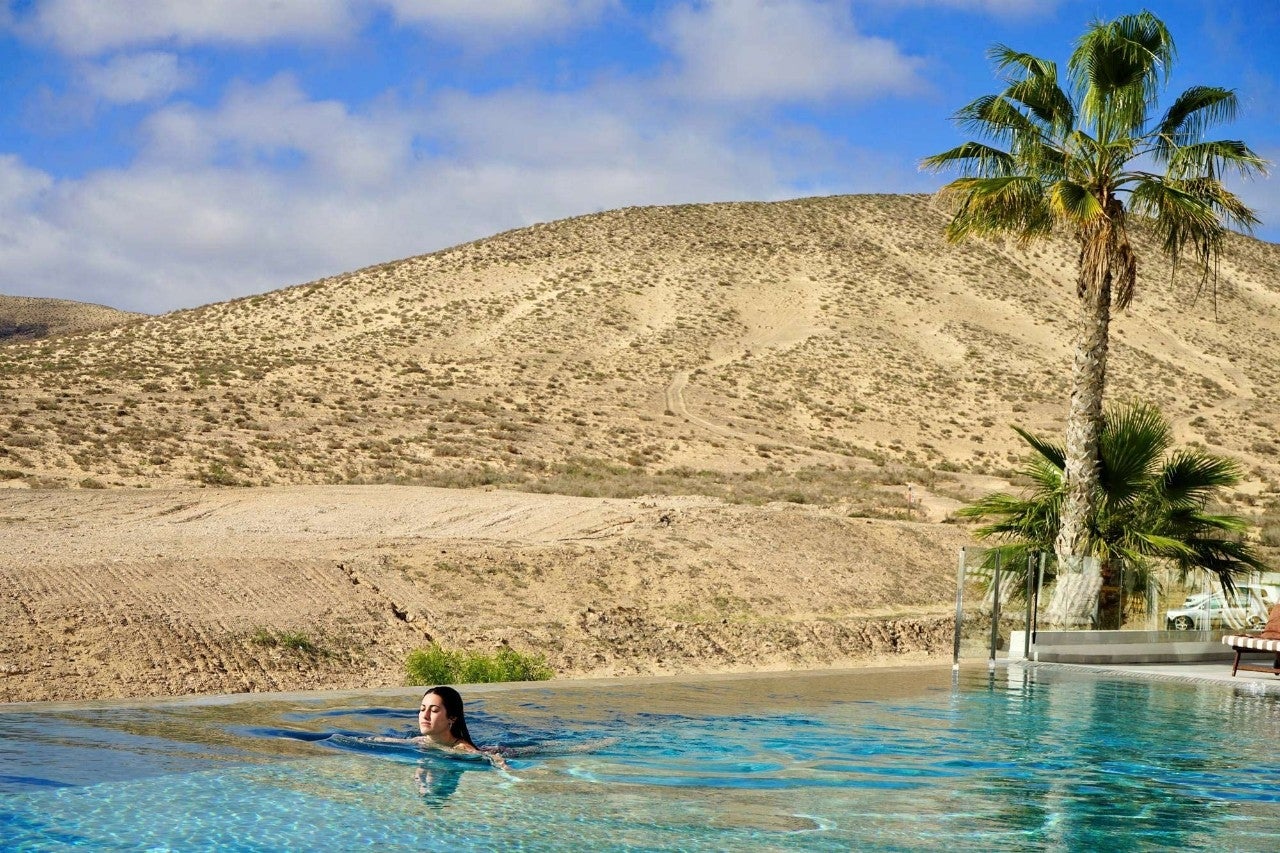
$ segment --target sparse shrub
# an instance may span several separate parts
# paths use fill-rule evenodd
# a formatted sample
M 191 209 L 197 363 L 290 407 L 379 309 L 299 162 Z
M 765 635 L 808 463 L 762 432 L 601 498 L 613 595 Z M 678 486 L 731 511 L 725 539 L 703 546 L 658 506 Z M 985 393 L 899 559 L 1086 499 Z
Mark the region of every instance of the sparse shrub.
M 410 652 L 405 667 L 409 684 L 423 686 L 444 684 L 487 683 L 514 681 L 533 681 L 550 679 L 555 674 L 543 655 L 526 655 L 505 646 L 492 655 L 461 650 L 445 650 L 437 642 L 428 647 Z
M 200 482 L 208 485 L 229 486 L 236 486 L 241 485 L 241 481 L 228 471 L 221 462 L 213 461 L 205 468 L 201 470 L 197 476 Z
M 87 489 L 105 489 L 107 485 L 94 478 L 90 477 L 81 480 L 78 484 L 80 488 Z
M 1260 539 L 1262 544 L 1267 547 L 1276 548 L 1280 548 L 1280 522 L 1269 522 L 1262 525 L 1260 529 Z
M 250 643 L 267 648 L 280 648 L 314 657 L 328 656 L 329 652 L 302 632 L 272 632 L 264 628 L 257 628 L 249 638 Z

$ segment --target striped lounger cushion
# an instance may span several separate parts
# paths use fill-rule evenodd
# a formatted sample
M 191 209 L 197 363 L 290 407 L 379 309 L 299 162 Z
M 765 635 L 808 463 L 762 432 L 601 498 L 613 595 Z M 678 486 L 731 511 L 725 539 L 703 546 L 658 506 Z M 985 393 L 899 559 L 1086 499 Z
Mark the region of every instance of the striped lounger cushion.
M 1265 639 L 1257 636 L 1229 635 L 1222 638 L 1222 643 L 1232 647 L 1248 650 L 1271 652 L 1280 652 L 1280 639 Z

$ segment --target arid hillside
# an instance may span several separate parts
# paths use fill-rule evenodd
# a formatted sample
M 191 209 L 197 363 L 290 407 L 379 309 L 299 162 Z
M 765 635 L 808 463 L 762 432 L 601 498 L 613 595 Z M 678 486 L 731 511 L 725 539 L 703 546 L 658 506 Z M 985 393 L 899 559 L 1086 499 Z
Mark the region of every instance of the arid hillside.
M 987 241 L 952 247 L 941 240 L 946 215 L 926 197 L 879 196 L 621 210 L 548 224 L 268 294 L 59 337 L 0 345 L 0 663 L 0 701 L 402 684 L 405 655 L 434 640 L 454 649 L 542 653 L 561 676 L 679 673 L 950 659 L 957 549 L 973 543 L 964 526 L 944 522 L 963 499 L 1007 485 L 1023 454 L 1010 424 L 1055 433 L 1065 412 L 1074 304 L 1073 251 L 1067 241 L 1022 248 Z M 1241 459 L 1249 479 L 1230 501 L 1260 519 L 1263 545 L 1280 543 L 1277 438 L 1280 409 L 1280 246 L 1232 239 L 1212 299 L 1192 276 L 1175 282 L 1147 240 L 1138 301 L 1115 321 L 1110 395 L 1155 401 L 1174 419 L 1180 438 Z
M 606 676 L 828 667 L 950 659 L 956 550 L 968 541 L 957 525 L 849 517 L 839 509 L 779 502 L 761 506 L 730 505 L 711 497 L 605 499 L 492 491 L 383 486 L 290 486 L 261 489 L 9 490 L 0 497 L 0 702 L 192 693 L 394 686 L 402 683 L 408 653 L 434 640 L 449 648 L 489 652 L 503 645 L 545 657 L 559 676 Z
M 0 343 L 18 340 L 31 340 L 54 336 L 113 327 L 146 316 L 98 305 L 55 299 L 0 295 Z
M 699 492 L 737 499 L 823 500 L 889 484 L 893 499 L 867 498 L 867 512 L 903 510 L 905 486 L 962 497 L 970 474 L 1007 475 L 1023 452 L 1009 424 L 1047 431 L 1059 430 L 1065 409 L 1074 305 L 1074 250 L 1067 240 L 1024 247 L 993 242 L 946 245 L 941 236 L 947 215 L 927 196 L 847 196 L 790 201 L 625 209 L 525 228 L 458 247 L 236 301 L 155 317 L 98 332 L 0 346 L 0 472 L 13 487 L 400 483 L 454 486 L 494 485 L 591 495 Z M 1174 418 L 1181 438 L 1241 458 L 1250 474 L 1244 499 L 1266 502 L 1280 483 L 1276 436 L 1280 417 L 1280 247 L 1242 238 L 1231 240 L 1219 272 L 1216 302 L 1186 270 L 1177 282 L 1144 239 L 1139 297 L 1115 322 L 1110 394 L 1153 400 Z

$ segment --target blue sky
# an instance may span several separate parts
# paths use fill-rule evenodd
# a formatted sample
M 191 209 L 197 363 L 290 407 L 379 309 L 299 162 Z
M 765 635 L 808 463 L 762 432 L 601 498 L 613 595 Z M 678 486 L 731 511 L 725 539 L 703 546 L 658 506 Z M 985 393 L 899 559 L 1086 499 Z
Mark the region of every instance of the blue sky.
M 303 0 L 0 0 L 0 293 L 77 299 L 156 313 L 269 290 L 543 221 L 630 205 L 790 198 L 815 194 L 933 191 L 943 179 L 917 171 L 918 159 L 962 141 L 948 117 L 963 103 L 999 87 L 984 53 L 996 41 L 1064 62 L 1074 40 L 1090 20 L 1137 11 L 1141 4 L 1090 0 Z M 1180 51 L 1170 93 L 1200 82 L 1237 89 L 1242 115 L 1215 135 L 1245 140 L 1272 163 L 1280 156 L 1280 4 L 1265 0 L 1153 0 L 1145 5 L 1169 24 Z M 1237 187 L 1265 220 L 1258 237 L 1280 243 L 1280 176 Z

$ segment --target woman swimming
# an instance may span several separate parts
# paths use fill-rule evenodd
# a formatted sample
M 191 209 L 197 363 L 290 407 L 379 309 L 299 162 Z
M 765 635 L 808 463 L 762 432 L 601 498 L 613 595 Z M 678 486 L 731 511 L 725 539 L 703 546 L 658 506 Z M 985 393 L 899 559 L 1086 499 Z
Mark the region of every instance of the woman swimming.
M 506 762 L 496 749 L 481 749 L 474 744 L 467 728 L 463 701 L 460 695 L 453 687 L 437 686 L 429 689 L 423 694 L 417 716 L 420 735 L 412 738 L 374 737 L 368 739 L 375 742 L 400 743 L 412 743 L 433 748 L 485 756 L 495 767 L 508 770 Z

